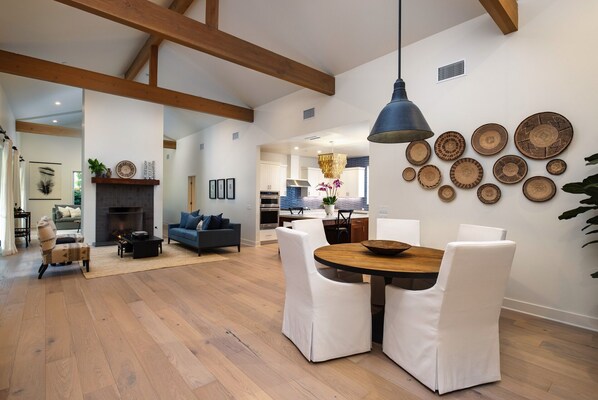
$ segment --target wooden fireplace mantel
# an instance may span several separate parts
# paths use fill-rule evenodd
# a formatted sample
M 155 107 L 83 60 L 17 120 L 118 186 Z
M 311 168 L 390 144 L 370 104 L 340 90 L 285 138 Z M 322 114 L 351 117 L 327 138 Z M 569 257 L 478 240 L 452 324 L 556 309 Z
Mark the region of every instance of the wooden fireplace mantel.
M 91 180 L 92 183 L 101 184 L 115 184 L 132 185 L 155 186 L 160 184 L 160 180 L 148 179 L 136 179 L 114 178 L 110 178 L 92 177 Z

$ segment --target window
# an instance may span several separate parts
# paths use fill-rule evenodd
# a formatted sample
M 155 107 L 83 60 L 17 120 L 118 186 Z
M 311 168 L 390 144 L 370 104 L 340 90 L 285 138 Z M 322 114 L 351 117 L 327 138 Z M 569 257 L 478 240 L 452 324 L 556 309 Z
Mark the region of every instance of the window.
M 82 180 L 82 172 L 80 171 L 73 171 L 73 204 L 76 205 L 81 205 L 81 200 Z

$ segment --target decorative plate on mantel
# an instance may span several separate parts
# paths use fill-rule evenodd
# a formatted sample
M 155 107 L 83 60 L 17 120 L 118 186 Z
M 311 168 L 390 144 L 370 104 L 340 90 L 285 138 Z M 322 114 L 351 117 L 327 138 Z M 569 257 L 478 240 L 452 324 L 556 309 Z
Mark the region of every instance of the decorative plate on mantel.
M 132 162 L 127 160 L 124 160 L 119 162 L 116 166 L 115 171 L 117 175 L 121 178 L 125 178 L 126 179 L 134 177 L 136 173 L 136 167 Z

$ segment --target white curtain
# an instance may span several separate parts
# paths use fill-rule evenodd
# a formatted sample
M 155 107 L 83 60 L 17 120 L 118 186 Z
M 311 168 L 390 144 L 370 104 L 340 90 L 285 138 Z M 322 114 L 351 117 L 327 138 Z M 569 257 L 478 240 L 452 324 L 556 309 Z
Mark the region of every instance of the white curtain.
M 17 208 L 22 207 L 21 196 L 21 190 L 20 183 L 21 185 L 20 172 L 20 168 L 19 153 L 18 149 L 13 151 L 13 193 L 14 207 Z
M 13 157 L 12 140 L 6 139 L 2 144 L 2 153 L 0 173 L 0 236 L 2 255 L 7 256 L 17 253 L 14 232 L 14 197 L 13 192 L 14 188 Z

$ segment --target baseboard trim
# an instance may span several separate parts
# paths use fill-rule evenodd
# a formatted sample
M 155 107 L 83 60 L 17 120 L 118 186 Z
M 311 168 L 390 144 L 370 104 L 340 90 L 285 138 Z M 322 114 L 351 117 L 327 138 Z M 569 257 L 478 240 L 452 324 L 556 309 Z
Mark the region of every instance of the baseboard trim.
M 241 241 L 241 245 L 251 247 L 257 247 L 258 243 L 258 242 L 242 238 Z
M 536 316 L 550 320 L 594 331 L 598 331 L 598 318 L 564 311 L 531 303 L 513 299 L 505 298 L 503 302 L 503 308 Z

